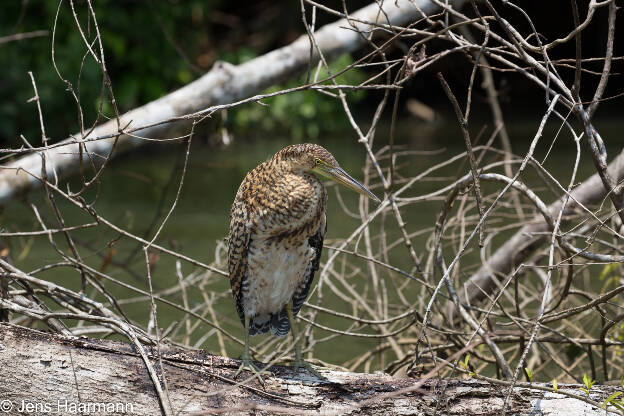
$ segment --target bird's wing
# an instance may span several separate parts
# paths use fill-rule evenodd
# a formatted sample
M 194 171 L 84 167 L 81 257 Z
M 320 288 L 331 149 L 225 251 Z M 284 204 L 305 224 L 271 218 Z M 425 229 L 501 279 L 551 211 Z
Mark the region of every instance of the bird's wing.
M 323 213 L 323 218 L 316 233 L 309 238 L 308 241 L 309 245 L 314 249 L 314 256 L 308 269 L 308 274 L 302 282 L 296 289 L 292 299 L 293 305 L 293 314 L 297 315 L 309 293 L 315 273 L 319 268 L 324 239 L 327 229 L 327 224 L 326 215 Z
M 251 232 L 250 228 L 241 217 L 234 219 L 230 224 L 230 233 L 228 247 L 228 260 L 229 278 L 232 292 L 235 302 L 237 312 L 244 326 L 245 318 L 243 306 L 243 297 L 244 287 L 248 286 L 247 275 L 247 267 L 248 251 L 250 240 Z

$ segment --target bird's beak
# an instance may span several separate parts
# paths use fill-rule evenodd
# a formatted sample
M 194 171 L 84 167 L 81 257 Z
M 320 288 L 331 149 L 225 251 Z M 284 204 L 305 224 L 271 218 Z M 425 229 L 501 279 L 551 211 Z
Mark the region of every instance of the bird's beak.
M 353 178 L 340 167 L 335 168 L 321 165 L 313 169 L 313 171 L 319 174 L 335 181 L 354 191 L 366 196 L 377 202 L 381 202 L 379 198 L 368 189 Z

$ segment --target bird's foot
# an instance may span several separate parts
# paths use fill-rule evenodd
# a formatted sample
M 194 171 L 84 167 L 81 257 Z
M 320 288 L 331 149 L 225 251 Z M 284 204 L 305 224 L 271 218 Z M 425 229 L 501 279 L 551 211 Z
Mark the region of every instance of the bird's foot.
M 237 378 L 240 373 L 244 370 L 247 370 L 253 373 L 254 377 L 258 378 L 259 382 L 264 386 L 264 381 L 261 375 L 272 376 L 273 373 L 266 370 L 262 370 L 253 363 L 252 359 L 248 356 L 244 355 L 240 357 L 242 362 L 235 374 L 233 378 Z
M 322 380 L 326 380 L 326 378 L 313 368 L 312 365 L 300 358 L 299 359 L 295 359 L 295 360 L 292 365 L 292 369 L 296 371 L 300 369 L 304 369 L 305 370 L 316 377 Z

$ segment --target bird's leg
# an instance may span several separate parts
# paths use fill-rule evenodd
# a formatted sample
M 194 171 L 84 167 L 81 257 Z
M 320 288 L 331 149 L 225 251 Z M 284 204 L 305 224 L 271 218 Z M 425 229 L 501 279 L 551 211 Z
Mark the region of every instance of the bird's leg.
M 272 375 L 272 373 L 268 371 L 264 370 L 260 370 L 253 362 L 249 350 L 249 326 L 250 318 L 245 316 L 244 324 L 245 338 L 245 344 L 244 351 L 240 358 L 241 358 L 242 362 L 234 376 L 235 379 L 244 369 L 251 371 L 258 379 L 264 386 L 264 382 L 261 376 L 263 374 L 268 375 Z
M 325 379 L 322 375 L 313 368 L 310 364 L 303 360 L 301 351 L 300 344 L 297 339 L 298 335 L 292 310 L 292 300 L 285 307 L 293 337 L 294 346 L 295 350 L 295 359 L 293 363 L 292 368 L 295 370 L 302 368 L 313 374 L 315 376 L 320 379 Z

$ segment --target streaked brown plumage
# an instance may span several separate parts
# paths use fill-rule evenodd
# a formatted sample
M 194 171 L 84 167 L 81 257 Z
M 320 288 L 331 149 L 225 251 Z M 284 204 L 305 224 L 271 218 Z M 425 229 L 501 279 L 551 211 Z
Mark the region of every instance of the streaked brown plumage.
M 274 335 L 284 336 L 292 329 L 296 338 L 293 318 L 299 311 L 309 292 L 314 275 L 318 269 L 326 227 L 325 212 L 328 192 L 315 173 L 335 180 L 358 192 L 377 200 L 373 194 L 343 171 L 333 156 L 323 147 L 312 144 L 300 144 L 286 147 L 248 173 L 238 189 L 230 214 L 230 232 L 228 252 L 228 263 L 230 282 L 238 314 L 245 328 L 245 350 L 240 371 L 247 366 L 259 375 L 257 369 L 251 364 L 248 346 L 248 336 L 271 331 Z M 313 369 L 302 360 L 298 343 L 294 367 L 304 367 L 318 375 Z

